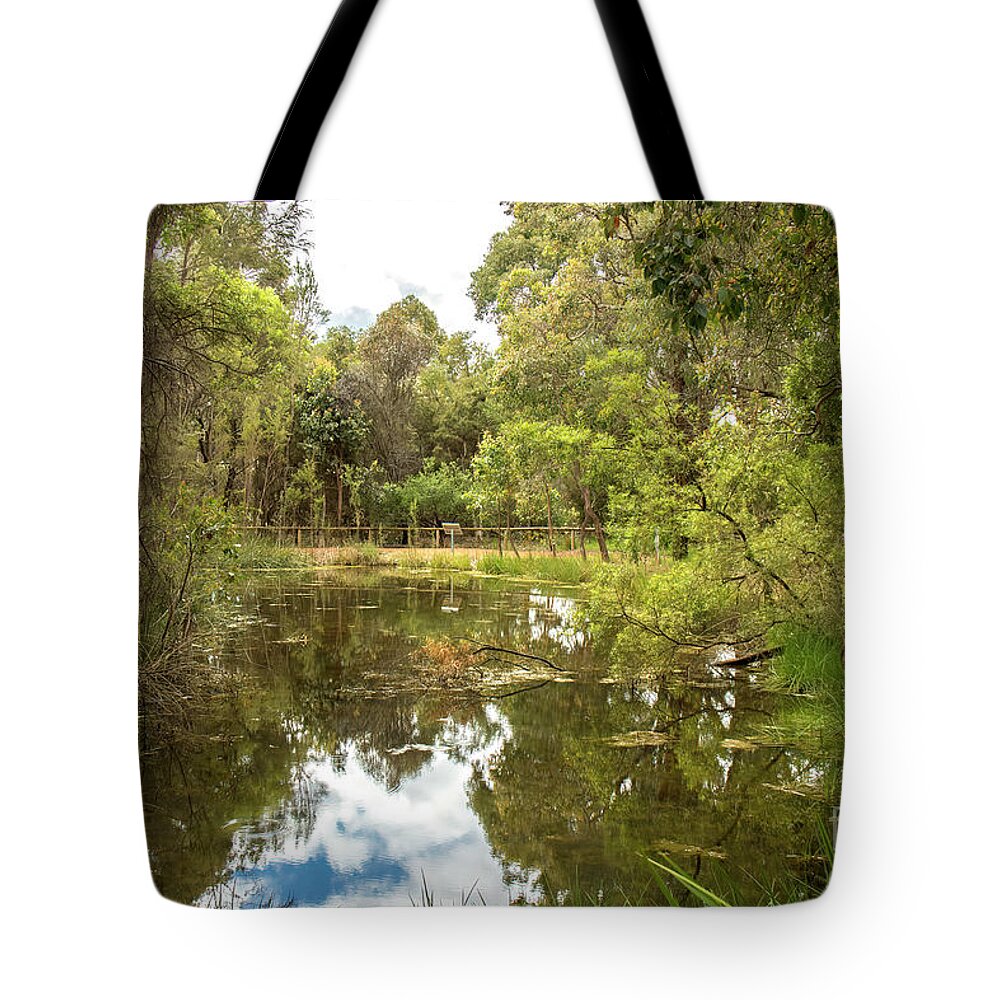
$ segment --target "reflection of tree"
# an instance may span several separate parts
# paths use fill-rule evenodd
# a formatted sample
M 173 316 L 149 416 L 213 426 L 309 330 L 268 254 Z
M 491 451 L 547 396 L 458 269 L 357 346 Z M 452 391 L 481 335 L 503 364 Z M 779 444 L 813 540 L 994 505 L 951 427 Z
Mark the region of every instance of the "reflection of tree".
M 440 740 L 454 757 L 471 752 L 495 737 L 496 725 L 488 721 L 481 705 L 433 694 L 374 699 L 345 698 L 344 688 L 361 688 L 373 674 L 392 677 L 408 671 L 416 636 L 446 633 L 456 622 L 438 610 L 453 582 L 424 580 L 408 591 L 383 575 L 338 574 L 326 577 L 315 587 L 316 577 L 282 579 L 258 588 L 259 597 L 250 592 L 248 609 L 260 616 L 238 635 L 225 661 L 240 681 L 237 696 L 216 702 L 197 719 L 196 730 L 183 741 L 163 747 L 143 758 L 143 785 L 151 863 L 156 884 L 167 897 L 189 903 L 237 871 L 254 867 L 267 850 L 309 837 L 324 788 L 309 778 L 308 759 L 317 752 L 340 761 L 350 746 L 370 777 L 392 790 L 425 767 L 431 754 L 421 749 L 397 752 L 410 745 L 429 746 Z M 479 618 L 486 603 L 495 603 L 495 591 L 478 586 L 464 605 Z M 469 627 L 492 637 L 495 633 L 482 624 Z M 464 725 L 460 738 L 444 730 Z M 309 642 L 289 641 L 306 634 Z M 506 636 L 515 631 L 505 620 Z
M 354 724 L 352 738 L 356 754 L 365 772 L 389 791 L 396 791 L 405 779 L 416 776 L 430 760 L 431 752 L 424 749 L 406 749 L 415 744 L 427 746 L 441 726 L 423 726 L 414 710 L 411 697 L 408 704 L 398 700 L 375 700 L 351 703 L 350 709 Z
M 704 861 L 721 870 L 723 878 L 751 897 L 758 891 L 754 881 L 780 881 L 788 872 L 787 854 L 807 854 L 819 806 L 762 787 L 761 780 L 779 785 L 793 776 L 795 766 L 784 753 L 769 751 L 728 751 L 720 743 L 759 711 L 765 696 L 747 685 L 726 691 L 691 688 L 673 690 L 665 683 L 657 690 L 588 684 L 548 688 L 524 699 L 512 699 L 503 707 L 514 733 L 486 767 L 477 769 L 470 784 L 470 800 L 494 847 L 508 865 L 539 870 L 549 896 L 587 902 L 601 898 L 608 902 L 663 903 L 643 857 L 658 847 L 699 847 L 724 857 Z M 608 734 L 647 731 L 675 736 L 652 745 L 616 748 L 602 741 Z
M 160 891 L 169 898 L 189 903 L 220 878 L 230 862 L 234 832 L 241 824 L 267 816 L 263 829 L 292 828 L 300 836 L 308 836 L 321 788 L 304 781 L 303 770 L 307 748 L 286 726 L 283 718 L 250 688 L 238 702 L 220 703 L 199 719 L 199 731 L 188 735 L 183 742 L 161 747 L 143 759 L 142 773 L 147 833 L 153 877 Z M 268 846 L 263 837 L 246 846 L 241 863 L 249 863 Z M 277 808 L 282 816 L 273 820 Z
M 151 859 L 157 884 L 169 898 L 190 902 L 258 867 L 265 854 L 310 837 L 325 788 L 310 777 L 317 757 L 335 765 L 351 752 L 370 778 L 392 792 L 430 765 L 432 746 L 470 767 L 469 800 L 519 896 L 528 872 L 541 872 L 547 892 L 593 900 L 602 889 L 608 902 L 663 902 L 641 857 L 662 845 L 693 845 L 726 856 L 703 861 L 702 878 L 714 873 L 752 891 L 751 876 L 767 883 L 780 876 L 787 854 L 807 854 L 815 817 L 823 807 L 761 785 L 795 785 L 816 764 L 785 753 L 725 749 L 720 741 L 748 732 L 770 707 L 769 696 L 753 685 L 724 678 L 680 686 L 667 679 L 632 685 L 595 683 L 589 647 L 567 644 L 560 630 L 570 609 L 543 602 L 526 585 L 510 593 L 509 582 L 409 579 L 343 573 L 283 579 L 260 586 L 248 609 L 260 615 L 237 636 L 222 662 L 240 679 L 238 696 L 215 703 L 183 746 L 164 747 L 144 761 L 143 774 Z M 464 635 L 550 657 L 576 677 L 576 683 L 557 683 L 485 704 L 463 692 L 405 690 L 386 697 L 357 697 L 369 684 L 385 690 L 413 669 L 412 653 L 426 637 Z M 659 736 L 647 745 L 608 746 L 608 736 L 649 731 Z M 461 614 L 441 613 L 453 587 L 461 598 Z

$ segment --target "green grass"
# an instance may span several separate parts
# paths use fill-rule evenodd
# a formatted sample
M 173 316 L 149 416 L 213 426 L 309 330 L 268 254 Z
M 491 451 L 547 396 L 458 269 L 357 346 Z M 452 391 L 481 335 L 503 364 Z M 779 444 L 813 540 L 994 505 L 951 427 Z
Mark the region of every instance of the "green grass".
M 462 889 L 458 900 L 454 901 L 454 905 L 463 907 L 479 905 L 487 905 L 486 900 L 478 886 L 478 879 L 476 879 L 469 890 Z M 438 904 L 434 891 L 429 888 L 425 873 L 421 867 L 421 875 L 420 898 L 418 902 L 410 893 L 410 900 L 413 907 L 432 907 Z
M 242 569 L 256 570 L 305 568 L 314 564 L 308 555 L 296 548 L 278 545 L 266 539 L 249 534 L 243 537 L 236 550 L 237 566 Z
M 770 681 L 773 686 L 792 693 L 839 697 L 843 690 L 843 664 L 841 643 L 835 639 L 817 632 L 798 627 L 786 626 L 776 637 L 777 642 L 782 648 L 782 653 L 772 661 L 770 668 Z
M 387 556 L 396 566 L 406 569 L 425 569 L 463 571 L 468 571 L 473 568 L 471 557 L 467 554 L 457 552 L 453 554 L 447 550 L 443 550 L 429 554 L 419 551 L 414 552 L 402 550 L 398 554 L 394 553 Z
M 512 576 L 574 584 L 586 583 L 592 578 L 597 565 L 597 561 L 586 561 L 581 558 L 570 556 L 557 557 L 528 555 L 523 557 L 501 556 L 492 553 L 482 556 L 477 560 L 475 568 L 481 573 L 497 576 Z
M 659 852 L 657 857 L 646 857 L 646 861 L 653 867 L 654 879 L 667 905 L 672 906 L 688 905 L 718 907 L 749 906 L 774 906 L 814 899 L 824 891 L 832 873 L 835 846 L 827 823 L 823 818 L 817 818 L 808 858 L 802 858 L 810 870 L 794 871 L 790 868 L 782 874 L 765 881 L 745 869 L 740 870 L 748 881 L 741 886 L 722 868 L 717 868 L 711 876 L 692 875 L 665 852 Z
M 387 565 L 376 545 L 369 543 L 358 544 L 320 550 L 305 557 L 307 561 L 305 565 L 316 566 L 372 567 Z
M 424 569 L 466 572 L 474 570 L 488 575 L 518 577 L 570 584 L 581 584 L 591 581 L 598 568 L 598 560 L 587 561 L 575 556 L 526 555 L 522 557 L 502 556 L 491 553 L 477 557 L 463 552 L 452 553 L 448 550 L 384 550 L 372 543 L 327 548 L 315 553 L 288 546 L 279 545 L 261 537 L 247 536 L 241 542 L 237 551 L 238 568 L 250 570 L 275 570 L 305 568 L 317 566 L 370 567 L 396 567 L 404 569 Z
M 668 855 L 661 853 L 659 861 L 652 858 L 647 859 L 652 866 L 656 869 L 655 876 L 662 893 L 669 904 L 676 906 L 680 904 L 670 886 L 660 872 L 664 872 L 675 880 L 704 906 L 723 907 L 729 907 L 731 904 L 696 881 L 671 862 Z
M 841 642 L 834 637 L 799 626 L 788 625 L 776 630 L 772 638 L 782 649 L 781 654 L 769 662 L 766 685 L 775 691 L 795 696 L 779 707 L 768 725 L 759 728 L 756 735 L 776 745 L 791 745 L 832 760 L 842 758 L 845 732 L 844 669 Z M 839 795 L 839 768 L 831 774 L 827 796 L 834 801 Z

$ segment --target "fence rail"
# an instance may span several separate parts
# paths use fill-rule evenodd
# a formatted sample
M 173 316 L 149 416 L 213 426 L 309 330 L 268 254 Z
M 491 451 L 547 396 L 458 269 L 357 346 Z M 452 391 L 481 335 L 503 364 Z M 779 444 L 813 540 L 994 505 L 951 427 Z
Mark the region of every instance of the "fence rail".
M 451 530 L 442 527 L 384 526 L 359 526 L 259 525 L 237 525 L 237 530 L 298 547 L 320 548 L 369 543 L 385 548 L 448 547 L 452 543 Z M 503 542 L 504 548 L 549 549 L 550 529 L 546 526 L 463 526 L 461 535 L 455 533 L 454 544 L 456 548 L 484 548 Z M 576 552 L 595 532 L 594 528 L 552 526 L 551 536 L 554 546 Z

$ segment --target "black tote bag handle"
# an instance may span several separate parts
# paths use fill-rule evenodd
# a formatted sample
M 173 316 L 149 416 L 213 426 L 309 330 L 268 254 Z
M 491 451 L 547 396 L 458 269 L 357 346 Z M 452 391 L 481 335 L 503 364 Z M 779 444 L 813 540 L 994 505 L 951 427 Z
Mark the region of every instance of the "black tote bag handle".
M 699 200 L 703 197 L 677 114 L 638 0 L 595 0 L 650 170 L 661 199 Z M 295 200 L 312 148 L 328 111 L 344 79 L 378 0 L 342 0 L 293 100 L 270 153 L 255 194 L 257 200 Z

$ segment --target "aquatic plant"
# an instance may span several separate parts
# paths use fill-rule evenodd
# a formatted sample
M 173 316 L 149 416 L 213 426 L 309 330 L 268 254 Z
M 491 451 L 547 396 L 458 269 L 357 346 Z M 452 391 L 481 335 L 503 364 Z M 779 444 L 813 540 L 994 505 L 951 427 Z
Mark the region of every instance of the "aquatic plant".
M 703 906 L 722 907 L 745 906 L 771 906 L 810 900 L 821 894 L 828 884 L 832 871 L 834 852 L 834 841 L 827 821 L 820 817 L 816 822 L 811 853 L 791 860 L 798 862 L 798 872 L 792 866 L 782 874 L 766 881 L 741 866 L 740 871 L 747 881 L 742 887 L 731 877 L 724 864 L 717 863 L 712 872 L 713 889 L 707 885 L 708 877 L 701 876 L 702 858 L 716 856 L 710 851 L 696 854 L 695 872 L 689 873 L 667 851 L 658 851 L 656 857 L 646 857 L 646 861 L 652 866 L 654 881 L 669 906 Z M 676 892 L 673 883 L 680 887 Z

